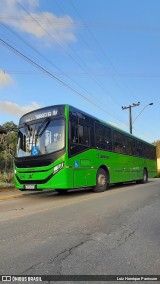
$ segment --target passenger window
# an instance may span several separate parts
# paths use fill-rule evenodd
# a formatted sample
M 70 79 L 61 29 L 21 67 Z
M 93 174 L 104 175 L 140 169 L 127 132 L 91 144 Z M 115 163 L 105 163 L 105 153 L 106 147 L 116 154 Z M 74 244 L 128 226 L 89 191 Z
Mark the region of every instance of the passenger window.
M 89 127 L 86 125 L 78 124 L 78 122 L 76 121 L 72 121 L 71 124 L 71 142 L 75 144 L 78 144 L 88 146 L 89 144 Z
M 126 154 L 130 155 L 134 155 L 135 153 L 135 140 L 133 138 L 126 136 Z
M 140 141 L 136 141 L 136 155 L 139 157 L 143 157 L 144 155 L 144 144 Z
M 111 134 L 111 130 L 110 128 L 105 126 L 98 123 L 95 123 L 95 141 L 96 147 L 97 147 L 101 149 L 108 150 L 112 150 L 112 145 Z
M 119 153 L 126 154 L 126 149 L 125 140 L 125 136 L 121 133 L 117 131 L 115 131 L 114 130 L 113 135 L 114 151 Z

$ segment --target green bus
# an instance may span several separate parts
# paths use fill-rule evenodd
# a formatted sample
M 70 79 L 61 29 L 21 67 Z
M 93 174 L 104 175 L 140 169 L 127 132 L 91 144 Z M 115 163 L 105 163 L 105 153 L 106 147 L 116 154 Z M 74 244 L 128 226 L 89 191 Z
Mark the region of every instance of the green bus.
M 145 183 L 151 178 L 157 176 L 157 170 L 156 149 L 153 145 L 135 137 L 80 110 L 70 105 L 56 105 L 39 109 L 28 113 L 21 117 L 19 123 L 19 128 L 15 161 L 15 173 L 14 177 L 16 189 L 25 190 L 54 190 L 60 193 L 64 192 L 68 190 L 82 187 L 85 188 L 92 187 L 94 192 L 103 192 L 112 184 L 133 181 L 140 183 Z

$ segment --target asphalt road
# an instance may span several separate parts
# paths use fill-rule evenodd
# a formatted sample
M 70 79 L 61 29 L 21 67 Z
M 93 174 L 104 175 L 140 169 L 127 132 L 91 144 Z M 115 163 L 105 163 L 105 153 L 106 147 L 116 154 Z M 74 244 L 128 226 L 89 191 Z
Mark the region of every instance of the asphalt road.
M 100 275 L 156 275 L 160 274 L 160 179 L 155 179 L 144 185 L 128 184 L 121 186 L 114 186 L 106 192 L 97 194 L 93 193 L 88 190 L 81 190 L 61 196 L 56 193 L 38 193 L 33 195 L 29 194 L 19 198 L 0 201 L 0 275 L 74 275 Z

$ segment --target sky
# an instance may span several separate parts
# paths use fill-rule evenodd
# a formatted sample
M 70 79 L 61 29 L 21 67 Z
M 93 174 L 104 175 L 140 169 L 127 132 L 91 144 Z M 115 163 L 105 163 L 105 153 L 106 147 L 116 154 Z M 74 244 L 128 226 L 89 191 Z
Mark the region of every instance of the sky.
M 24 0 L 0 0 L 0 125 L 8 121 L 12 121 L 17 124 L 22 115 L 32 110 L 47 106 L 61 104 L 70 104 L 129 133 L 129 109 L 122 110 L 122 106 L 127 107 L 140 102 L 139 106 L 132 107 L 133 133 L 134 135 L 151 143 L 160 139 L 160 98 L 160 19 L 159 15 L 160 7 L 160 0 L 111 0 Z

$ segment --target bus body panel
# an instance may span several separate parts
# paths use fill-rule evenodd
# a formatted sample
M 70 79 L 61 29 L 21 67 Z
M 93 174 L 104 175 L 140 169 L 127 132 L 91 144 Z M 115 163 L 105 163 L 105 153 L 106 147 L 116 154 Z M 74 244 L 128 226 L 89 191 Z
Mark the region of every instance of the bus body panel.
M 134 181 L 139 180 L 143 178 L 143 169 L 146 168 L 148 173 L 148 177 L 151 178 L 156 176 L 156 170 L 152 170 L 156 168 L 156 162 L 129 156 L 125 155 L 117 154 L 111 152 L 103 151 L 98 151 L 94 149 L 89 150 L 66 160 L 64 167 L 58 173 L 53 174 L 54 165 L 55 166 L 61 162 L 64 162 L 64 156 L 63 159 L 58 159 L 50 168 L 46 169 L 43 166 L 43 172 L 41 168 L 18 169 L 15 177 L 15 183 L 17 188 L 22 188 L 27 184 L 36 184 L 36 189 L 59 189 L 85 187 L 94 186 L 96 183 L 96 175 L 98 168 L 105 166 L 109 170 L 110 178 L 110 183 L 114 183 Z M 49 177 L 51 178 L 46 182 L 40 183 L 44 180 L 48 178 Z M 21 180 L 21 183 L 17 180 L 16 176 Z M 24 181 L 28 181 L 25 185 Z M 38 180 L 38 183 L 34 182 Z M 23 185 L 21 184 L 23 181 Z

